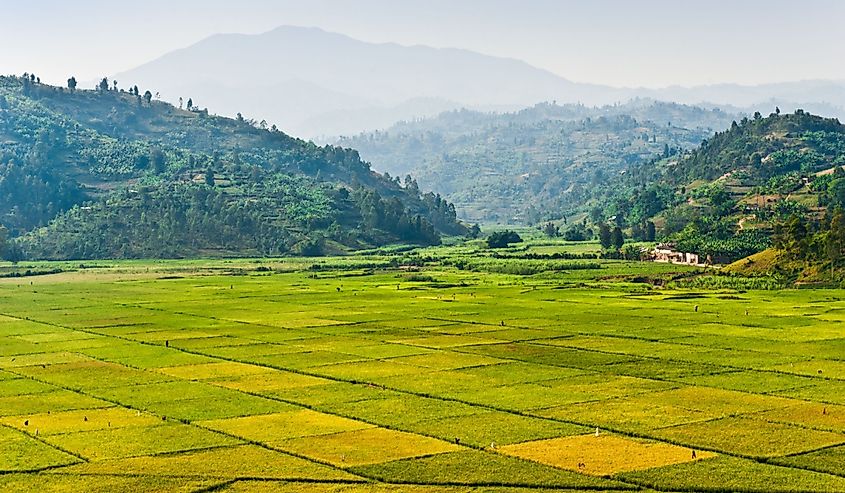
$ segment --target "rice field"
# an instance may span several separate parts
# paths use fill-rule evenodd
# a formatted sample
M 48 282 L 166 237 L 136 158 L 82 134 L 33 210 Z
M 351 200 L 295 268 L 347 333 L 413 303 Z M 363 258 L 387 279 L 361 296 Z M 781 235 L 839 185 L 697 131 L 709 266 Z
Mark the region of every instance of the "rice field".
M 437 492 L 446 493 L 556 491 L 845 491 L 845 292 L 834 290 L 691 290 L 633 281 L 637 277 L 669 276 L 688 267 L 605 261 L 599 267 L 517 276 L 435 262 L 412 271 L 369 259 L 113 262 L 87 266 L 56 264 L 64 273 L 0 279 L 0 491 L 14 491 Z

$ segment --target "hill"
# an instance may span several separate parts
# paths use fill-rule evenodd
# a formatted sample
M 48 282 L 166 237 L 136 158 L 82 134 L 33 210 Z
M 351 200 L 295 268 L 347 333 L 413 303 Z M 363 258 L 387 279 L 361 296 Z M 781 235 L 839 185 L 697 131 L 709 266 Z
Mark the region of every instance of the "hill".
M 592 196 L 601 194 L 604 182 L 632 166 L 693 147 L 730 123 L 735 116 L 722 111 L 648 100 L 636 100 L 627 104 L 596 108 L 577 105 L 540 104 L 515 113 L 487 113 L 464 110 L 445 113 L 433 118 L 399 123 L 386 130 L 337 140 L 338 145 L 354 147 L 377 169 L 396 175 L 413 174 L 423 188 L 436 189 L 456 204 L 464 218 L 474 221 L 533 224 L 540 220 L 559 219 L 573 212 Z
M 788 250 L 800 247 L 806 257 L 813 248 L 820 255 L 821 246 L 809 247 L 814 233 L 828 230 L 835 210 L 845 205 L 845 127 L 836 119 L 818 117 L 799 109 L 790 114 L 773 113 L 766 118 L 757 113 L 751 119 L 745 118 L 707 140 L 698 148 L 678 156 L 660 160 L 633 168 L 629 174 L 612 185 L 615 193 L 595 201 L 598 217 L 613 217 L 617 224 L 631 228 L 632 234 L 643 227 L 641 221 L 650 220 L 656 224 L 659 237 L 674 242 L 679 249 L 730 261 L 761 251 L 772 245 Z
M 121 91 L 106 86 L 95 92 L 51 87 L 26 78 L 2 77 L 0 85 L 0 221 L 24 254 L 33 258 L 172 257 L 211 254 L 245 255 L 330 252 L 402 241 L 426 244 L 438 243 L 441 233 L 464 234 L 467 229 L 456 221 L 454 207 L 432 193 L 421 194 L 371 170 L 354 150 L 330 146 L 321 147 L 289 136 L 261 122 L 213 116 L 194 106 L 187 111 L 153 99 L 149 92 Z

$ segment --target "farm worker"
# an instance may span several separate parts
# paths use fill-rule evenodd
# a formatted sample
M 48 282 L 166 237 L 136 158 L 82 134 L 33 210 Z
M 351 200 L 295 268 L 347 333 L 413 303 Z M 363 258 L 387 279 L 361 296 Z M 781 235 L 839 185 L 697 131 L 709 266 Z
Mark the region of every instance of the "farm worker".
M 598 437 L 599 437 L 600 433 L 600 431 L 598 427 L 596 427 L 595 432 L 595 436 Z
M 697 305 L 695 305 L 694 310 L 696 312 L 698 312 L 699 308 L 699 306 Z

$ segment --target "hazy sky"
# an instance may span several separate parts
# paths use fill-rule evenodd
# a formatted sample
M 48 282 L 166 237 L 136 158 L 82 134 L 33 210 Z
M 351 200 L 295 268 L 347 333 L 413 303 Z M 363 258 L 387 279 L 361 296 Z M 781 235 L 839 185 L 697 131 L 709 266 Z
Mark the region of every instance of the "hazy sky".
M 488 54 L 518 58 L 575 81 L 624 86 L 690 85 L 723 82 L 754 83 L 817 78 L 845 79 L 845 0 L 371 0 L 149 0 L 130 2 L 115 0 L 0 0 L 0 74 L 35 72 L 45 80 L 62 83 L 71 74 L 84 81 L 125 70 L 218 32 L 260 33 L 281 25 L 316 26 L 367 41 L 466 48 Z

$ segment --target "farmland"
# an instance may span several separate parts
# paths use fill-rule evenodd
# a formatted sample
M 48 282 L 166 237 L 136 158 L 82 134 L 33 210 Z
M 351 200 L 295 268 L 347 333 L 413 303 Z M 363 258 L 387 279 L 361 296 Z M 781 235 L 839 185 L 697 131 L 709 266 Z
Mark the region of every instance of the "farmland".
M 670 281 L 692 268 L 616 261 L 494 259 L 460 247 L 440 247 L 409 254 L 385 252 L 330 259 L 127 261 L 90 264 L 48 263 L 1 267 L 5 272 L 49 273 L 0 279 L 0 489 L 7 491 L 160 491 L 509 492 L 548 490 L 773 491 L 845 491 L 845 291 L 835 290 L 704 289 Z

